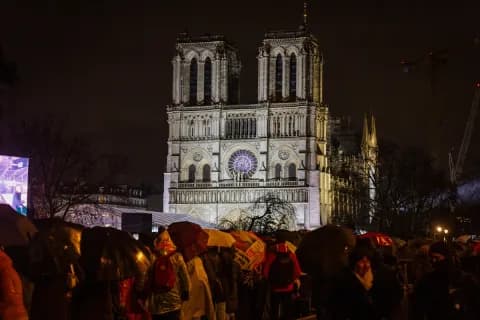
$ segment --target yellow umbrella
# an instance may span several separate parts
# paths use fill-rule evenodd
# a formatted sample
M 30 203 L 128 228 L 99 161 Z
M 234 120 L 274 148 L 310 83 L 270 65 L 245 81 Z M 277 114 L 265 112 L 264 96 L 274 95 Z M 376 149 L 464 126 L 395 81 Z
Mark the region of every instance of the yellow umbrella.
M 211 229 L 204 229 L 204 231 L 208 233 L 209 237 L 208 238 L 207 246 L 212 247 L 232 247 L 233 245 L 236 241 L 234 237 L 228 233 L 219 230 Z

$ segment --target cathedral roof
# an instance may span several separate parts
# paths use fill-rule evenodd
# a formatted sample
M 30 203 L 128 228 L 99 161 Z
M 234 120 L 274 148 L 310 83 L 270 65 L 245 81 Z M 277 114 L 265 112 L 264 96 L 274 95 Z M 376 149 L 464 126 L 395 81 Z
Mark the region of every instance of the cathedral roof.
M 264 36 L 265 40 L 276 39 L 282 39 L 303 38 L 311 38 L 315 40 L 316 40 L 316 37 L 312 34 L 308 28 L 305 28 L 302 24 L 298 29 L 292 30 L 275 30 L 267 31 Z
M 220 34 L 206 34 L 194 36 L 191 35 L 187 32 L 183 32 L 178 35 L 177 39 L 177 43 L 194 43 L 215 42 L 224 42 L 229 44 L 233 44 L 231 42 L 227 40 L 225 36 Z

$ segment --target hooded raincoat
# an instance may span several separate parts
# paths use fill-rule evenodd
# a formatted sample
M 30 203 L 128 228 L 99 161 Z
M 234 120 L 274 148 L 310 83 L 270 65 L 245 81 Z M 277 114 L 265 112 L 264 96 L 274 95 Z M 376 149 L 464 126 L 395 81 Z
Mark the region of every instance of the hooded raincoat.
M 152 291 L 147 300 L 148 309 L 152 315 L 160 315 L 181 310 L 182 306 L 183 300 L 189 298 L 190 282 L 188 271 L 182 255 L 176 251 L 176 248 L 171 239 L 167 231 L 163 231 L 158 237 L 155 242 L 155 250 L 157 255 L 167 255 L 171 254 L 170 260 L 176 273 L 175 284 L 173 288 L 167 292 L 156 293 Z M 152 274 L 153 270 L 149 273 Z

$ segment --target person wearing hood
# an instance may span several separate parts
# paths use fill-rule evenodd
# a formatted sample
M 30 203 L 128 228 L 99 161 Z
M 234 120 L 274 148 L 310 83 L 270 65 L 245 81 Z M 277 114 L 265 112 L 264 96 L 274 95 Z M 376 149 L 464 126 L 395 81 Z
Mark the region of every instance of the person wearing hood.
M 181 312 L 182 304 L 189 299 L 190 283 L 189 275 L 182 254 L 178 252 L 167 230 L 162 230 L 159 234 L 154 243 L 154 250 L 157 258 L 150 273 L 150 279 L 147 280 L 148 287 L 147 307 L 152 316 L 152 320 L 177 320 L 181 319 Z
M 18 274 L 13 267 L 12 261 L 8 255 L 0 248 L 0 319 L 5 320 L 28 320 L 28 315 L 23 300 L 23 296 L 22 283 Z
M 377 313 L 369 290 L 372 288 L 374 279 L 371 264 L 373 253 L 372 248 L 359 242 L 349 256 L 349 266 L 337 280 L 333 290 L 329 307 L 329 313 L 332 319 L 344 320 L 365 319 L 377 319 Z
M 427 273 L 420 279 L 415 288 L 414 293 L 414 304 L 413 313 L 414 319 L 452 319 L 453 307 L 449 292 L 451 271 L 452 266 L 450 262 L 450 253 L 446 243 L 442 241 L 431 244 L 429 251 L 429 255 L 433 269 L 432 271 Z

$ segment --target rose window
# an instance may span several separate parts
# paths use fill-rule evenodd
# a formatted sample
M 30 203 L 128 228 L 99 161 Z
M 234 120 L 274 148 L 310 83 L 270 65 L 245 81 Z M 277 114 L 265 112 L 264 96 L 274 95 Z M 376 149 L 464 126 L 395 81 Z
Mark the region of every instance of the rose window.
M 228 168 L 230 175 L 234 178 L 249 178 L 254 175 L 257 169 L 257 159 L 253 153 L 247 150 L 238 150 L 232 154 L 228 162 Z

